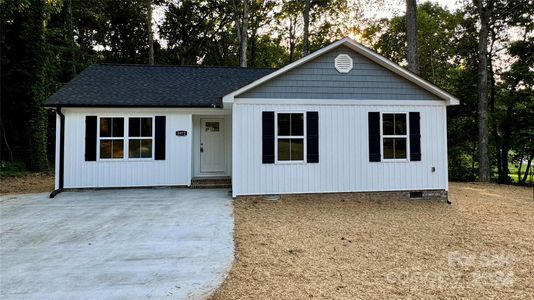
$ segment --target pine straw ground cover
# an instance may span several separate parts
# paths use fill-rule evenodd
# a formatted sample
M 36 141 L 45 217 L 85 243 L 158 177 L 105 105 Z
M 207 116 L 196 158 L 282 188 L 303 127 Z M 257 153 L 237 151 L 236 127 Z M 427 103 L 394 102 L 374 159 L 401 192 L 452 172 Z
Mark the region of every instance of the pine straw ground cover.
M 44 173 L 36 173 L 22 176 L 4 177 L 0 178 L 0 195 L 11 194 L 22 194 L 29 193 L 48 192 L 52 192 L 54 189 L 54 176 L 50 174 Z
M 310 196 L 295 196 L 272 202 L 258 198 L 239 199 L 234 202 L 236 259 L 227 279 L 212 297 L 216 299 L 307 299 L 311 298 L 358 299 L 452 299 L 467 298 L 534 299 L 534 202 L 531 189 L 518 187 L 468 183 L 451 183 L 449 198 L 453 205 L 437 201 L 356 199 L 348 195 Z

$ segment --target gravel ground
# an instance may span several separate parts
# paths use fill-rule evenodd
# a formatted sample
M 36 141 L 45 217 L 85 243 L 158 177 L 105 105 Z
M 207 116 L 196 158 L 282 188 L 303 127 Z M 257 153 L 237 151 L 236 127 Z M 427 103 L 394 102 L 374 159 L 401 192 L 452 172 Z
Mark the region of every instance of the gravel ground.
M 467 298 L 534 299 L 534 202 L 531 189 L 518 187 L 471 183 L 451 183 L 449 197 L 453 205 L 435 201 L 414 200 L 404 201 L 399 200 L 357 199 L 348 195 L 295 196 L 272 202 L 258 198 L 239 199 L 234 202 L 236 255 L 236 261 L 226 281 L 213 295 L 213 299 L 293 299 L 316 298 L 355 299 L 450 299 Z
M 23 194 L 28 193 L 51 192 L 54 190 L 54 176 L 49 174 L 41 173 L 36 173 L 28 175 L 17 177 L 9 177 L 0 179 L 0 195 L 9 194 Z

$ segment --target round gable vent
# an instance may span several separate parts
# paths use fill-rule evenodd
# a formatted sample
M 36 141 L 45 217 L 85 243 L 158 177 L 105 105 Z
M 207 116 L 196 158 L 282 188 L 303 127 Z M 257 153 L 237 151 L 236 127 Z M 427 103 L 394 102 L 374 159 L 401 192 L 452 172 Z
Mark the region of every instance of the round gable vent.
M 346 54 L 339 54 L 335 59 L 335 67 L 338 72 L 343 73 L 348 73 L 353 67 L 353 62 L 350 56 Z

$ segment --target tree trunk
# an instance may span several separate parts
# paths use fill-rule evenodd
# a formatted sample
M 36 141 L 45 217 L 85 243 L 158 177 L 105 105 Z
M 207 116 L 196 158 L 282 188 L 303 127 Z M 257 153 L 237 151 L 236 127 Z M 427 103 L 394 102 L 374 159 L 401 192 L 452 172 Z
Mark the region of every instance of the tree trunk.
M 474 122 L 472 132 L 473 130 L 472 137 L 473 137 L 471 143 L 472 141 L 471 158 L 472 156 L 471 171 L 471 176 L 476 177 L 475 160 L 476 162 L 477 153 L 476 155 L 477 149 L 477 134 L 476 136 L 477 129 L 476 122 L 475 124 Z
M 247 55 L 248 33 L 249 11 L 249 0 L 243 0 L 243 11 L 241 16 L 240 11 L 237 6 L 235 0 L 233 0 L 234 14 L 234 22 L 236 30 L 236 35 L 238 40 L 239 48 L 239 65 L 242 67 L 247 67 Z
M 67 49 L 66 70 L 67 70 L 66 74 L 67 80 L 72 79 L 76 74 L 76 66 L 75 51 L 74 32 L 72 16 L 72 0 L 65 0 L 64 4 L 65 14 L 64 27 L 65 39 L 68 45 Z
M 501 170 L 499 176 L 499 183 L 509 183 L 509 165 L 508 167 L 509 161 L 508 156 L 510 149 L 510 142 L 512 130 L 511 129 L 511 118 L 512 110 L 510 105 L 507 109 L 506 115 L 503 126 L 503 132 L 501 148 L 501 160 L 500 158 L 501 166 Z
M 534 158 L 534 151 L 531 151 L 529 159 L 527 163 L 526 169 L 522 179 L 518 178 L 518 180 L 521 180 L 521 183 L 525 184 L 528 177 L 531 166 L 532 161 Z
M 310 1 L 312 0 L 305 0 L 305 4 L 303 14 L 303 56 L 305 56 L 309 54 L 309 26 L 310 6 Z
M 240 66 L 243 67 L 247 67 L 247 57 L 248 35 L 248 30 L 249 8 L 249 0 L 243 0 L 243 15 L 241 32 L 240 57 Z
M 257 37 L 256 30 L 254 30 L 251 35 L 251 44 L 250 66 L 252 67 L 256 67 L 256 60 L 257 42 Z
M 490 182 L 490 169 L 488 153 L 488 60 L 487 56 L 488 34 L 488 7 L 484 4 L 484 0 L 475 0 L 478 9 L 480 21 L 480 25 L 478 49 L 479 66 L 478 67 L 478 113 L 479 159 L 479 182 Z
M 27 143 L 26 150 L 27 148 L 26 165 L 28 170 L 37 172 L 48 171 L 47 150 L 47 114 L 42 105 L 46 97 L 46 86 L 45 65 L 48 61 L 45 55 L 45 31 L 44 2 L 39 0 L 34 0 L 26 13 L 26 24 L 28 32 L 25 33 L 27 44 L 26 49 L 28 65 L 32 78 L 32 82 L 29 94 L 28 112 L 29 116 L 26 138 Z
M 497 123 L 495 111 L 495 97 L 496 99 L 495 78 L 492 62 L 492 52 L 489 53 L 490 89 L 490 99 L 489 97 L 490 105 L 490 111 L 492 116 L 491 121 L 492 134 L 493 136 L 495 147 L 495 156 L 497 161 L 498 177 L 500 182 L 502 183 L 503 179 L 508 178 L 508 174 L 503 171 L 503 164 L 501 160 L 502 155 L 501 146 L 501 140 L 497 128 Z M 495 39 L 494 33 L 492 31 L 492 47 L 489 48 L 493 50 L 493 43 Z
M 289 63 L 292 63 L 294 59 L 295 43 L 296 45 L 295 39 L 296 41 L 296 32 L 295 34 L 296 21 L 294 22 L 295 21 L 291 18 L 290 17 L 289 24 Z
M 519 167 L 517 172 L 518 178 L 518 183 L 522 182 L 521 181 L 521 174 L 522 174 L 521 172 L 523 160 L 523 154 L 522 152 L 519 156 Z
M 419 75 L 420 74 L 419 57 L 419 46 L 417 34 L 417 7 L 416 0 L 406 0 L 406 12 L 407 34 L 407 53 L 408 69 L 412 72 Z
M 154 65 L 154 44 L 153 40 L 152 19 L 152 0 L 147 0 L 147 25 L 148 35 L 149 65 Z

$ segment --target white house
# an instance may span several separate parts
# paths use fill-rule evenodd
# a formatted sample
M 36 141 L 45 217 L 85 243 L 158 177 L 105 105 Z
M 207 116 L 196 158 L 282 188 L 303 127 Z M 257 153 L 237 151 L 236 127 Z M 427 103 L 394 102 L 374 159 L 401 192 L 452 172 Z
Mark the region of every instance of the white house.
M 161 186 L 190 186 L 195 179 L 231 178 L 233 196 L 270 194 L 396 191 L 445 195 L 448 188 L 447 162 L 446 107 L 460 103 L 455 97 L 350 39 L 345 38 L 280 69 L 256 68 L 123 65 L 92 65 L 47 100 L 46 105 L 57 110 L 56 169 L 56 194 L 64 189 L 79 188 Z

